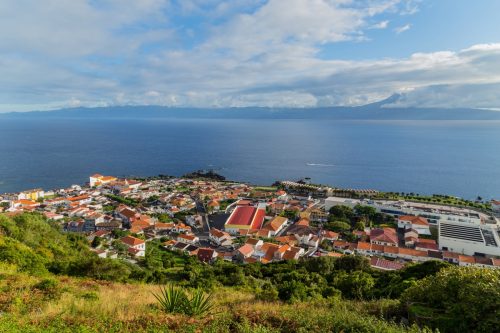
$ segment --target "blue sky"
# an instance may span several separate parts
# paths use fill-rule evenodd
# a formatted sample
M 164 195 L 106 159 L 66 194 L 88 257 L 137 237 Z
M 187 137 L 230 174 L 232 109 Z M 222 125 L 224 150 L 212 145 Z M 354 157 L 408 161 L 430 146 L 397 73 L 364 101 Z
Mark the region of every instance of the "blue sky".
M 55 0 L 48 2 L 29 0 L 4 0 L 0 4 L 0 112 L 42 110 L 81 106 L 150 105 L 212 107 L 272 106 L 305 107 L 340 105 L 360 105 L 377 101 L 399 92 L 402 97 L 388 106 L 500 108 L 500 19 L 500 1 L 434 0 L 239 0 L 228 1 L 198 0 L 169 1 L 165 0 Z

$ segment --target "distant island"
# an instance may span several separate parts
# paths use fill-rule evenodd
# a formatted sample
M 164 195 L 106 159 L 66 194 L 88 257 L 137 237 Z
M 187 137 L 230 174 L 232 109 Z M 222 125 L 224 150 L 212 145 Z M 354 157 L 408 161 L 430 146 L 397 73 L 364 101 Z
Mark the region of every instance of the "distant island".
M 349 107 L 345 106 L 305 108 L 280 108 L 258 107 L 209 108 L 151 106 L 114 106 L 89 108 L 81 107 L 48 111 L 14 112 L 0 114 L 0 118 L 27 118 L 38 117 L 46 119 L 55 118 L 186 118 L 219 119 L 325 119 L 348 120 L 500 120 L 500 111 L 464 108 L 409 108 L 393 107 L 392 105 L 400 96 L 394 95 L 382 101 L 361 106 Z

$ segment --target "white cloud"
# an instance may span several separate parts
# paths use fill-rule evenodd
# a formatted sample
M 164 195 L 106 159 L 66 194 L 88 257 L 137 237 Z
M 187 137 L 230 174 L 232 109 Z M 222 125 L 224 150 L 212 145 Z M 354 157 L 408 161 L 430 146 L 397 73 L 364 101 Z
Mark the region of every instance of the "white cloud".
M 379 22 L 375 24 L 370 27 L 372 29 L 386 29 L 388 27 L 389 23 L 388 19 L 383 21 Z
M 449 104 L 458 105 L 461 100 L 466 106 L 489 107 L 500 106 L 493 92 L 500 81 L 500 44 L 479 44 L 460 51 L 445 50 L 432 53 L 416 53 L 406 58 L 357 61 L 326 59 L 317 56 L 325 45 L 331 46 L 340 41 L 362 41 L 366 30 L 388 28 L 389 20 L 380 21 L 379 14 L 408 14 L 415 10 L 416 1 L 381 0 L 377 1 L 323 0 L 256 1 L 244 0 L 222 2 L 213 0 L 167 1 L 158 0 L 136 1 L 109 0 L 104 2 L 77 0 L 70 1 L 54 0 L 49 5 L 38 1 L 13 0 L 0 2 L 0 10 L 7 19 L 0 22 L 0 111 L 43 109 L 80 106 L 156 104 L 174 106 L 222 107 L 227 106 L 280 106 L 295 107 L 337 105 L 358 105 L 377 101 L 397 92 L 406 93 L 397 106 L 445 105 L 454 93 L 461 95 Z M 173 25 L 172 17 L 192 14 L 205 20 L 198 27 Z M 398 28 L 403 31 L 411 28 L 409 24 Z M 475 96 L 466 93 L 468 88 Z
M 395 28 L 394 31 L 398 34 L 400 34 L 410 29 L 411 28 L 411 24 L 405 24 L 407 25 L 400 26 Z

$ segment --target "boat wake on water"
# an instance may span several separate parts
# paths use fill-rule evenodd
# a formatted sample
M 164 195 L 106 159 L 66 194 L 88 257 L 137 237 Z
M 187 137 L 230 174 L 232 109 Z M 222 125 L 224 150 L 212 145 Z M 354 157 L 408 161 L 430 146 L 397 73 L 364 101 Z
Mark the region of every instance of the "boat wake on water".
M 330 164 L 314 163 L 306 163 L 307 166 L 312 166 L 327 167 L 331 167 L 335 166 L 334 164 Z

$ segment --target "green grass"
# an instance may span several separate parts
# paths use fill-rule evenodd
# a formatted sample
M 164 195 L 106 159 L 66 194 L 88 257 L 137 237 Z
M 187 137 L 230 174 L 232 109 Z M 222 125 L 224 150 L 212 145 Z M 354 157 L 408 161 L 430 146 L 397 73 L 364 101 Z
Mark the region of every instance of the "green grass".
M 269 186 L 256 186 L 258 187 L 253 187 L 253 190 L 257 191 L 261 191 L 274 192 L 278 190 L 278 188 L 277 187 Z

